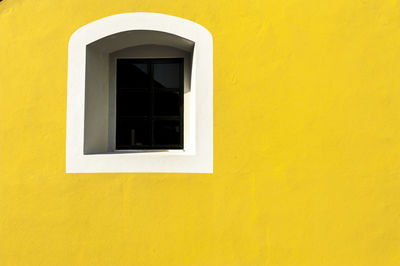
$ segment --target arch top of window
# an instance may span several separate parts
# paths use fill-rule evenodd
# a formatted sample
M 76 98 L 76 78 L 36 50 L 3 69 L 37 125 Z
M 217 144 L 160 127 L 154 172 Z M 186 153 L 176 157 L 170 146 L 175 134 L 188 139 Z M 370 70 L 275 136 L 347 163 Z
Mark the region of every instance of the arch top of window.
M 108 54 L 128 48 L 146 45 L 151 45 L 166 46 L 171 47 L 182 50 L 188 52 L 192 52 L 195 44 L 194 42 L 187 39 L 170 33 L 150 30 L 131 30 L 110 35 L 91 43 L 87 45 L 88 48 L 97 50 Z
M 154 44 L 154 36 L 157 36 L 157 44 L 161 45 L 172 46 L 184 50 L 191 49 L 195 43 L 202 42 L 207 43 L 212 42 L 212 35 L 206 28 L 194 22 L 174 16 L 156 13 L 139 12 L 135 13 L 127 13 L 114 15 L 100 19 L 83 26 L 73 33 L 69 42 L 69 46 L 74 45 L 95 45 L 101 40 L 103 49 L 110 49 L 105 52 L 111 52 L 124 49 L 122 42 L 120 42 L 121 47 L 116 47 L 118 46 L 113 39 L 119 37 L 117 39 L 133 41 L 130 46 Z M 136 34 L 141 34 L 140 38 L 135 38 Z

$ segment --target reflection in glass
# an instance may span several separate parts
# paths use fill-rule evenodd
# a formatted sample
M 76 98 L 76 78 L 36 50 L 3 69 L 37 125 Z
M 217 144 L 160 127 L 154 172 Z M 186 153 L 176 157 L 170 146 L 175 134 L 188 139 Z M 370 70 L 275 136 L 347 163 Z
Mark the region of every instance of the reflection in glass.
M 122 89 L 133 88 L 148 88 L 149 82 L 148 64 L 142 63 L 133 63 L 128 59 L 120 59 L 117 63 L 117 84 L 118 88 Z
M 149 145 L 151 143 L 149 125 L 149 121 L 150 120 L 146 119 L 119 118 L 117 122 L 118 123 L 117 128 L 117 132 L 118 136 L 117 141 L 117 148 L 123 148 L 136 146 L 137 147 Z
M 158 63 L 154 64 L 154 87 L 159 88 L 179 88 L 180 86 L 179 82 L 180 80 L 180 64 L 176 63 Z

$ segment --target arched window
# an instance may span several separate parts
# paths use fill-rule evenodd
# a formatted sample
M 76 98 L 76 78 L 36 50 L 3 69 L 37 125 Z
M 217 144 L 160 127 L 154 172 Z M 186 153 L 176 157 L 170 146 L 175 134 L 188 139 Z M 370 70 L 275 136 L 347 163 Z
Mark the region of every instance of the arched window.
M 68 71 L 66 171 L 70 173 L 77 172 L 198 172 L 211 173 L 213 168 L 213 117 L 212 106 L 213 84 L 213 69 L 212 38 L 210 33 L 203 27 L 193 22 L 172 16 L 153 13 L 127 13 L 107 17 L 83 26 L 74 33 L 69 41 Z

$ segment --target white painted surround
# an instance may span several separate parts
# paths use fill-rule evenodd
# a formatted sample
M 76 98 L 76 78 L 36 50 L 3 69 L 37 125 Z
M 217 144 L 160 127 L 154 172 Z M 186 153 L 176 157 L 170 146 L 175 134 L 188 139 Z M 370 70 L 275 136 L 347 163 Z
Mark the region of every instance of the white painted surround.
M 67 131 L 66 152 L 66 173 L 129 172 L 168 172 L 213 173 L 213 43 L 211 34 L 203 27 L 193 22 L 173 16 L 153 13 L 126 13 L 103 18 L 82 27 L 73 34 L 69 42 L 68 59 Z M 184 150 L 150 150 L 115 151 L 115 58 L 151 58 L 184 57 Z

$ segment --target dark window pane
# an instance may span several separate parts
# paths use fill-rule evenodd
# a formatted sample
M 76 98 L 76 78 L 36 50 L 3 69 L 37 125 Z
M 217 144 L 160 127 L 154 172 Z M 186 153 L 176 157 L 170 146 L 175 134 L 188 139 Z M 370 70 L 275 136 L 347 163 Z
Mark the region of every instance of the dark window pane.
M 118 115 L 125 116 L 140 116 L 149 115 L 150 105 L 150 94 L 147 92 L 140 92 L 129 90 L 119 90 L 117 96 L 117 109 Z
M 116 122 L 116 149 L 183 149 L 183 99 L 183 59 L 117 59 L 117 90 L 116 109 L 117 113 Z
M 149 87 L 149 80 L 148 65 L 144 63 L 133 63 L 132 60 L 126 59 L 121 59 L 117 61 L 117 84 L 118 88 L 122 89 L 127 88 L 140 88 L 144 89 Z
M 151 143 L 150 121 L 146 119 L 119 118 L 117 122 L 117 139 L 116 137 L 117 142 L 116 144 L 117 148 L 139 148 L 150 145 Z
M 176 116 L 180 115 L 180 95 L 178 91 L 174 92 L 156 92 L 154 98 L 154 114 L 157 116 Z
M 154 66 L 154 87 L 159 88 L 179 88 L 180 86 L 180 65 L 182 64 L 176 63 L 155 63 Z
M 181 145 L 181 141 L 180 122 L 179 120 L 154 120 L 154 141 L 156 145 Z

